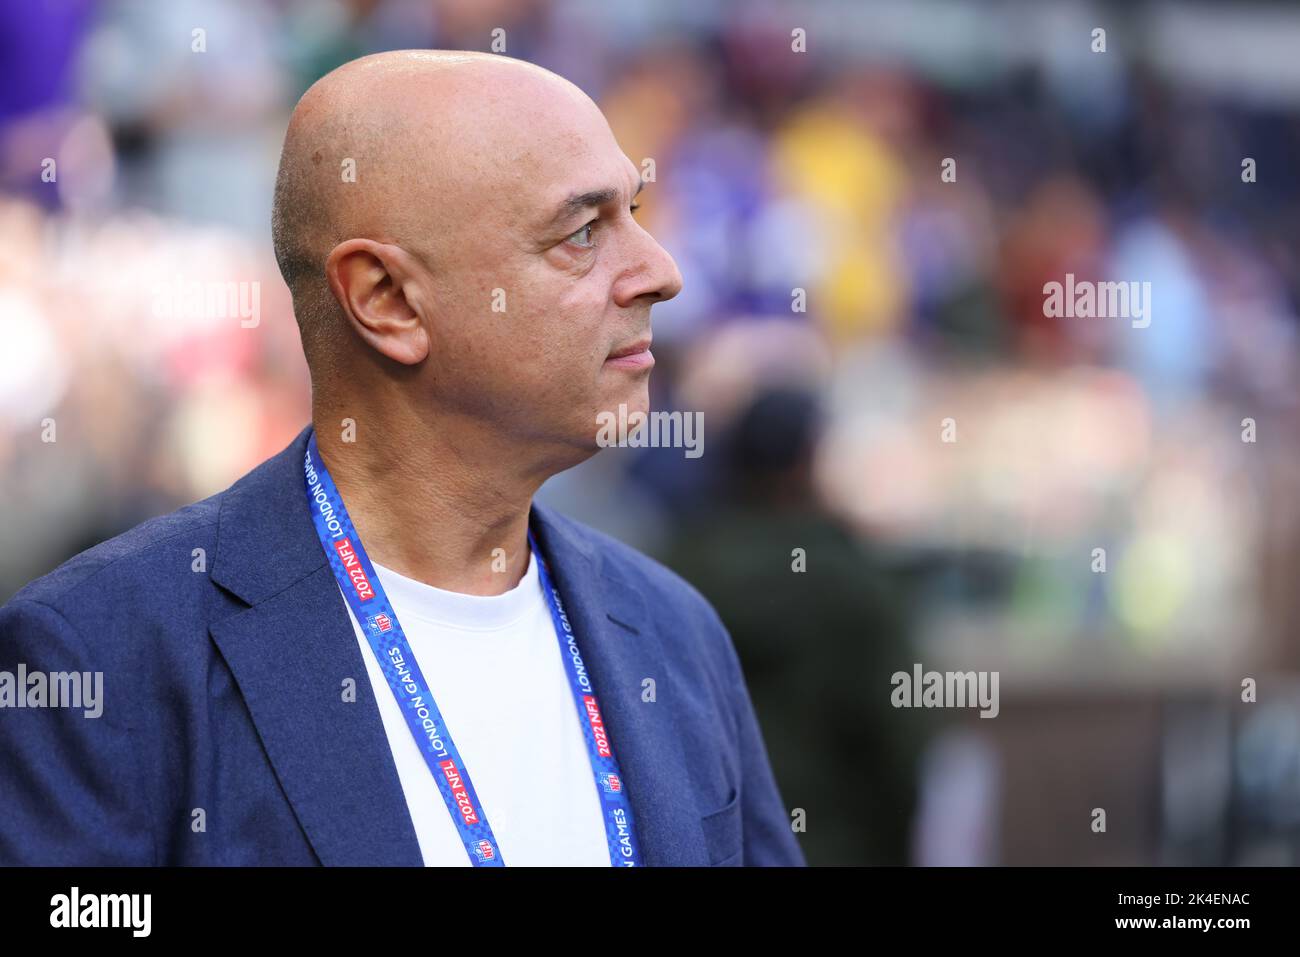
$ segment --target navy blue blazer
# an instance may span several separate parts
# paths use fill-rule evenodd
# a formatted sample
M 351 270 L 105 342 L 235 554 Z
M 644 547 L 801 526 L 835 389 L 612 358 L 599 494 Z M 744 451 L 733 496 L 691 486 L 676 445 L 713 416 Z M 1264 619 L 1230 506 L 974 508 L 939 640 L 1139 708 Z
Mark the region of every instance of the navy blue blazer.
M 103 714 L 93 719 L 78 709 L 0 707 L 0 865 L 421 865 L 420 851 L 358 643 L 310 517 L 301 470 L 307 429 L 290 446 L 215 496 L 154 519 L 82 553 L 24 588 L 0 610 L 0 672 L 103 672 Z M 805 863 L 776 786 L 733 645 L 715 611 L 695 589 L 665 567 L 585 525 L 534 504 L 530 521 L 572 618 L 627 788 L 646 866 L 801 865 Z M 654 678 L 656 701 L 642 701 L 644 678 Z M 346 678 L 355 682 L 355 701 L 343 700 Z

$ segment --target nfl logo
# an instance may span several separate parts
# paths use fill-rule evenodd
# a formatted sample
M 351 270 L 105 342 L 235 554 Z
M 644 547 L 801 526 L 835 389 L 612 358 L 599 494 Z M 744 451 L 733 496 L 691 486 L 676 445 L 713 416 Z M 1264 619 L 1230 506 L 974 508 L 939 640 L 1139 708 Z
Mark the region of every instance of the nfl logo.
M 621 781 L 617 775 L 612 773 L 601 773 L 600 778 L 602 786 L 607 793 L 617 793 L 621 792 Z
M 474 851 L 479 860 L 484 861 L 495 860 L 495 851 L 493 846 L 487 839 L 478 841 L 474 846 Z
M 380 613 L 369 619 L 373 631 L 380 632 L 385 632 L 391 629 L 392 625 L 391 619 L 385 613 Z

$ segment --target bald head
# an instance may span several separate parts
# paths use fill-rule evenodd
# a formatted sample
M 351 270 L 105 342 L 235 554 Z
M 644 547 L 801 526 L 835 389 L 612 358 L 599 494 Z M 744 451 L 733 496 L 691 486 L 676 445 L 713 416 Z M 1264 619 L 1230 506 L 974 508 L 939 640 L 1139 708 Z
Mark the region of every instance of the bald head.
M 681 281 L 675 263 L 633 217 L 642 183 L 637 166 L 622 152 L 598 107 L 575 85 L 534 65 L 491 54 L 407 50 L 363 58 L 329 73 L 304 94 L 289 123 L 276 186 L 273 229 L 277 261 L 290 288 L 313 381 L 314 414 L 363 415 L 410 432 L 413 421 L 470 436 L 506 436 L 512 451 L 535 445 L 553 463 L 594 453 L 599 412 L 648 408 L 650 306 L 677 293 Z
M 277 263 L 293 295 L 310 363 L 338 324 L 330 320 L 337 313 L 325 275 L 325 259 L 338 243 L 357 236 L 398 244 L 431 264 L 504 189 L 528 189 L 527 175 L 539 125 L 563 132 L 573 112 L 600 112 L 583 91 L 566 80 L 534 64 L 493 54 L 458 51 L 413 50 L 382 53 L 351 61 L 321 78 L 304 94 L 291 116 L 281 156 L 272 211 L 273 242 Z

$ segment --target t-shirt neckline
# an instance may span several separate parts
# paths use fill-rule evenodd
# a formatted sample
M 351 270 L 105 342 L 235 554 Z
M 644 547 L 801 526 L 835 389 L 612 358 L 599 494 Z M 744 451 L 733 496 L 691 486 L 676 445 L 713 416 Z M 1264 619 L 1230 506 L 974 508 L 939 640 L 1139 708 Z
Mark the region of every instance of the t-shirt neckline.
M 533 606 L 540 589 L 537 563 L 530 549 L 525 573 L 515 587 L 501 595 L 481 596 L 445 590 L 402 575 L 374 562 L 374 567 L 399 619 L 410 618 L 469 631 L 493 631 L 505 628 L 519 621 Z

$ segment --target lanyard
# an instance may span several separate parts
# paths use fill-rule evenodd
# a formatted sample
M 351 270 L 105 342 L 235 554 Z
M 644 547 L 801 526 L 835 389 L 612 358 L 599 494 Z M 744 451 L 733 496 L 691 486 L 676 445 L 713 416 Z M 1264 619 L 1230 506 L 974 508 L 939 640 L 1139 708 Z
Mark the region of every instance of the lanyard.
M 502 855 L 468 772 L 410 648 L 407 639 L 319 453 L 314 429 L 310 435 L 304 459 L 304 475 L 314 524 L 340 589 L 368 640 L 408 726 L 420 748 L 474 866 L 504 866 Z M 640 858 L 629 802 L 593 688 L 577 646 L 577 638 L 530 528 L 527 535 L 557 636 L 595 778 L 612 866 L 640 866 Z

